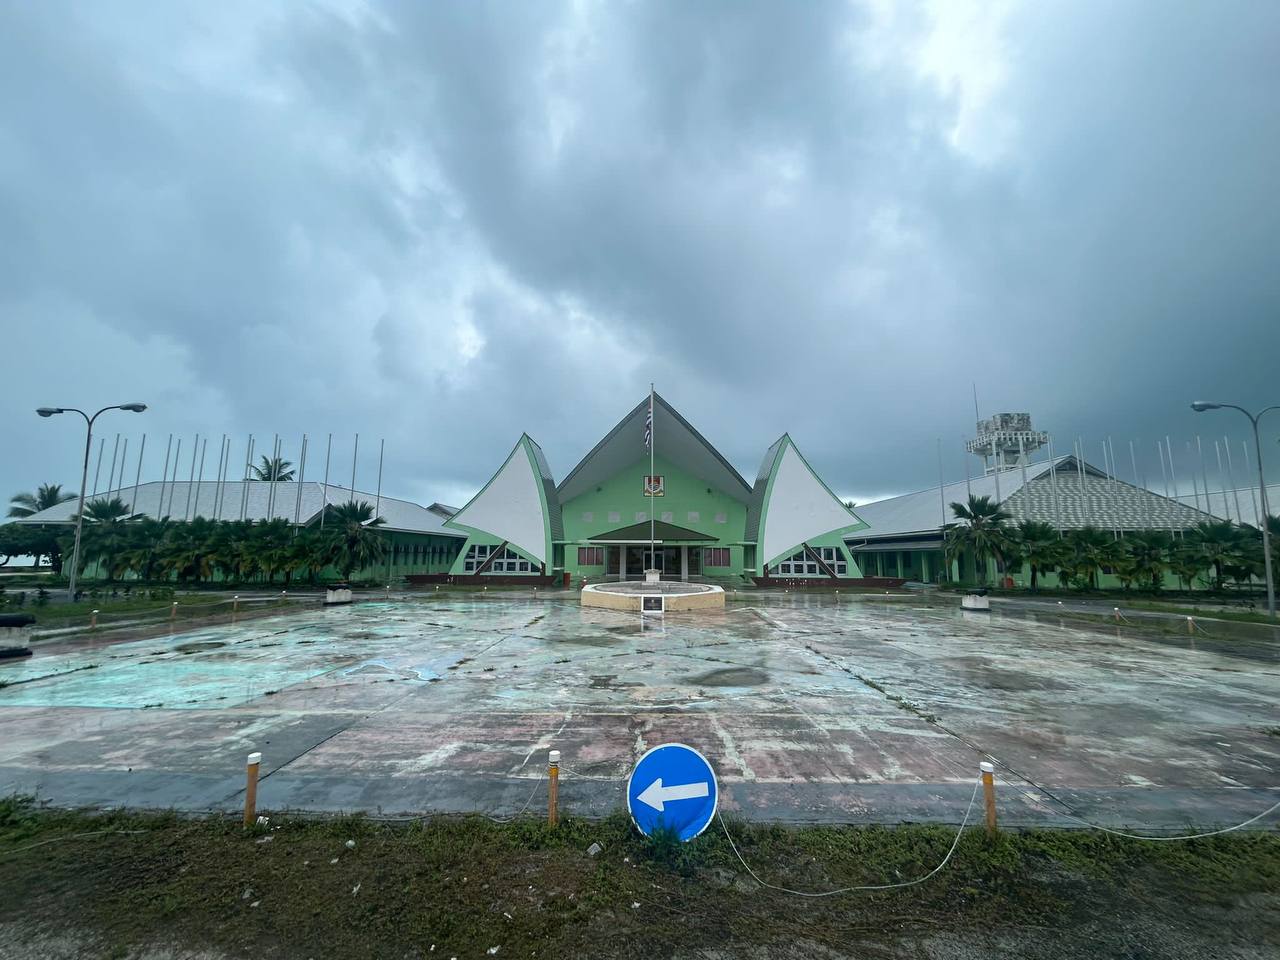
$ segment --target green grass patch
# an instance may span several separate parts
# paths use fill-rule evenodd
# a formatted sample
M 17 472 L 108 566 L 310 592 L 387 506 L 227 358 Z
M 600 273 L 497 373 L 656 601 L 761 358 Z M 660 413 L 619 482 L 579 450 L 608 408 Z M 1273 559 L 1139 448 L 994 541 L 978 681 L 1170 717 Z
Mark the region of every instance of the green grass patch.
M 216 949 L 231 955 L 357 957 L 428 956 L 483 956 L 496 945 L 500 956 L 662 957 L 785 945 L 841 951 L 854 942 L 882 950 L 915 936 L 1049 929 L 1069 932 L 1105 912 L 1120 927 L 1140 914 L 1146 923 L 1181 924 L 1191 907 L 1238 904 L 1280 889 L 1280 837 L 1266 833 L 1238 834 L 1185 843 L 1147 843 L 1080 831 L 1007 832 L 990 841 L 980 829 L 967 830 L 948 869 L 926 883 L 902 890 L 806 900 L 760 888 L 743 870 L 716 824 L 689 845 L 670 837 L 640 838 L 622 814 L 596 822 L 568 818 L 555 829 L 532 817 L 501 826 L 475 816 L 392 824 L 356 817 L 325 819 L 272 818 L 267 828 L 244 831 L 235 819 L 184 819 L 169 814 L 41 812 L 20 798 L 0 802 L 0 913 L 49 929 L 76 928 L 103 955 L 121 955 L 157 941 Z M 730 824 L 740 851 L 764 880 L 806 890 L 898 881 L 924 875 L 940 861 L 954 838 L 954 828 L 938 826 L 883 828 L 751 826 Z M 1278 932 L 1274 910 L 1238 910 L 1233 922 L 1262 941 Z M 594 858 L 585 852 L 594 841 L 604 848 Z

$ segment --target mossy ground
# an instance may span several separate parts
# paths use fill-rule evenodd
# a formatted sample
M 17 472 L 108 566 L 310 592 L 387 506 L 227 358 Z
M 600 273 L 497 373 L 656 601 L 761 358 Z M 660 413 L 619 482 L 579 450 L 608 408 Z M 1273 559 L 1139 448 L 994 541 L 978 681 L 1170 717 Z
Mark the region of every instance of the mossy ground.
M 922 937 L 1052 931 L 1054 943 L 1085 930 L 1096 941 L 1099 918 L 1113 919 L 1119 930 L 1142 924 L 1220 946 L 1233 937 L 1280 948 L 1280 835 L 1244 833 L 1185 843 L 1142 843 L 1079 830 L 1005 833 L 990 841 L 978 828 L 967 831 L 950 865 L 934 879 L 909 889 L 808 900 L 761 888 L 745 874 L 716 825 L 691 844 L 650 843 L 639 837 L 622 815 L 598 822 L 567 819 L 554 829 L 533 818 L 502 825 L 477 817 L 386 824 L 357 816 L 331 819 L 272 818 L 269 827 L 246 832 L 235 820 L 117 813 L 100 815 L 36 810 L 20 799 L 0 803 L 0 916 L 29 930 L 74 928 L 102 956 L 124 957 L 155 943 L 216 951 L 228 957 L 483 957 L 491 946 L 503 957 L 604 957 L 735 956 L 761 948 L 773 955 L 885 956 Z M 954 838 L 954 828 L 926 826 L 887 828 L 731 826 L 742 854 L 765 880 L 810 890 L 914 878 L 935 867 Z M 1206 917 L 1231 916 L 1231 930 L 1196 929 Z M 595 858 L 585 852 L 593 841 L 604 848 Z

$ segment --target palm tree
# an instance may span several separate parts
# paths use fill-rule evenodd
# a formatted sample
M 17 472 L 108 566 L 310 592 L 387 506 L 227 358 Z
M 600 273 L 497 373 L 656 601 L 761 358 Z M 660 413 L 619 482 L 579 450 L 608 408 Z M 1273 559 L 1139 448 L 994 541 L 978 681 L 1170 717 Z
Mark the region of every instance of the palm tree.
M 130 508 L 120 497 L 113 497 L 109 499 L 101 498 L 85 503 L 84 520 L 91 522 L 112 522 L 130 518 Z
M 125 523 L 131 519 L 129 506 L 119 497 L 97 499 L 85 504 L 81 557 L 82 568 L 90 560 L 96 561 L 109 582 L 128 569 L 128 556 L 132 543 Z
M 1030 587 L 1033 591 L 1037 589 L 1039 574 L 1052 571 L 1063 559 L 1064 549 L 1063 542 L 1057 530 L 1049 524 L 1031 520 L 1022 520 L 1017 529 L 1015 545 L 1019 558 L 1030 566 Z
M 1127 559 L 1138 580 L 1146 580 L 1153 591 L 1160 591 L 1165 571 L 1169 569 L 1173 543 L 1172 536 L 1167 532 L 1156 530 L 1146 530 L 1133 533 L 1126 537 L 1124 543 L 1127 554 Z
M 944 541 L 944 552 L 951 561 L 967 550 L 973 557 L 979 582 L 985 582 L 987 570 L 986 559 L 990 556 L 1001 562 L 1010 545 L 1010 533 L 1005 524 L 1011 516 L 1004 512 L 987 496 L 969 496 L 967 504 L 956 502 L 951 503 L 952 512 L 959 522 L 950 526 L 947 530 Z
M 16 494 L 12 497 L 7 516 L 13 518 L 27 517 L 64 502 L 75 499 L 77 495 L 73 493 L 63 493 L 60 484 L 41 484 L 35 494 L 25 492 Z
M 339 566 L 344 580 L 349 579 L 354 569 L 377 563 L 384 559 L 386 550 L 386 541 L 374 528 L 384 523 L 383 518 L 375 516 L 373 506 L 364 501 L 349 501 L 340 505 L 327 507 L 327 524 L 332 524 L 333 532 L 329 534 L 334 550 L 334 562 Z
M 1211 566 L 1214 571 L 1215 589 L 1222 589 L 1228 567 L 1241 567 L 1245 558 L 1245 536 L 1238 526 L 1230 521 L 1205 521 L 1198 524 L 1188 532 L 1187 539 L 1193 544 L 1205 566 Z
M 260 465 L 251 466 L 251 479 L 261 481 L 293 481 L 296 472 L 292 469 L 292 462 L 278 457 L 272 458 L 262 455 Z
M 1086 581 L 1088 585 L 1096 589 L 1098 585 L 1098 574 L 1101 567 L 1111 565 L 1117 561 L 1119 553 L 1115 539 L 1111 534 L 1092 526 L 1086 526 L 1071 532 L 1067 541 L 1074 555 L 1074 568 L 1077 577 Z

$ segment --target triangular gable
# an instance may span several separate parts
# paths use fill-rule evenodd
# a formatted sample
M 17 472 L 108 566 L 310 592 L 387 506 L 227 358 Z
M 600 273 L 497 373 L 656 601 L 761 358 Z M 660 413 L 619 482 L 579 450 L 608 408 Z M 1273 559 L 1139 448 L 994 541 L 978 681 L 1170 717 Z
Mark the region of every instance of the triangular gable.
M 657 456 L 680 467 L 717 490 L 743 503 L 750 501 L 750 488 L 734 468 L 693 426 L 659 395 L 655 393 L 653 436 Z M 649 453 L 644 444 L 644 427 L 649 401 L 646 395 L 582 460 L 564 479 L 558 488 L 559 502 L 565 503 L 591 490 L 607 479 L 643 460 L 647 460 Z
M 485 534 L 508 542 L 542 564 L 549 563 L 552 539 L 562 537 L 559 504 L 554 493 L 554 485 L 541 450 L 527 435 L 522 435 L 509 457 L 480 492 L 443 524 L 470 533 Z
M 753 529 L 759 546 L 757 558 L 763 570 L 781 558 L 792 553 L 805 542 L 832 534 L 843 535 L 866 527 L 862 520 L 831 492 L 802 456 L 787 434 L 769 449 L 761 468 L 749 510 L 748 540 Z

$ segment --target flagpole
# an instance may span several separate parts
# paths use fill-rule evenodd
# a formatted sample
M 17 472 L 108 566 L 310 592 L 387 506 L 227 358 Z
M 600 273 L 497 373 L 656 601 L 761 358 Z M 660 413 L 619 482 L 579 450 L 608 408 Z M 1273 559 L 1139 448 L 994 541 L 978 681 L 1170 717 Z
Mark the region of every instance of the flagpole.
M 653 419 L 654 395 L 654 385 L 651 381 L 649 404 L 649 414 L 650 434 L 649 438 L 650 458 L 650 503 L 649 508 L 650 530 L 650 558 L 651 568 L 656 569 L 656 564 L 655 560 L 654 493 L 652 486 L 654 482 L 655 459 L 654 446 L 655 437 Z

